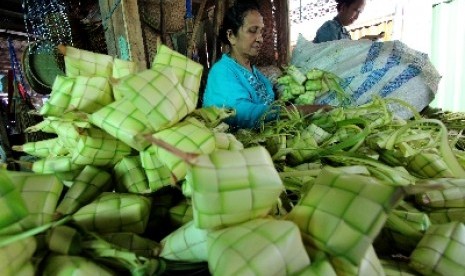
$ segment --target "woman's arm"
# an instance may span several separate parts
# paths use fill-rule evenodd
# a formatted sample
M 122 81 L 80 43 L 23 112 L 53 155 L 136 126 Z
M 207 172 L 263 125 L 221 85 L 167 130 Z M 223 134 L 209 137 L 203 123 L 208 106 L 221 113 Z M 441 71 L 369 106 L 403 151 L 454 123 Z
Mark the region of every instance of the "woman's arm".
M 252 88 L 247 86 L 248 84 L 245 79 L 241 79 L 241 76 L 232 70 L 222 67 L 218 67 L 211 70 L 208 77 L 206 89 L 203 100 L 203 106 L 214 106 L 232 108 L 236 111 L 236 115 L 228 119 L 228 122 L 231 126 L 241 128 L 252 128 L 257 127 L 264 114 L 270 111 L 270 106 L 263 104 L 256 103 L 253 99 L 253 95 L 251 93 Z M 277 117 L 277 112 L 274 112 L 265 119 L 270 120 Z

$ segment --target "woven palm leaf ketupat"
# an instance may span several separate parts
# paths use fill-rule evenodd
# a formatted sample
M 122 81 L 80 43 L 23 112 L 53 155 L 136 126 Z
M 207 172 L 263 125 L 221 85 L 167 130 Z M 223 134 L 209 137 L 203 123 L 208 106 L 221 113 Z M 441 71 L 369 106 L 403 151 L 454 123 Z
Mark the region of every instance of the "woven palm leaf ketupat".
M 166 141 L 169 144 L 183 151 L 196 154 L 209 154 L 215 150 L 216 146 L 213 131 L 207 128 L 197 120 L 193 118 L 189 118 L 171 127 L 153 134 L 153 137 Z M 158 147 L 156 151 L 157 156 L 162 163 L 168 168 L 175 179 L 175 182 L 185 179 L 188 167 L 185 161 L 162 148 Z
M 28 215 L 28 210 L 23 199 L 20 194 L 20 190 L 14 182 L 9 178 L 7 174 L 0 170 L 0 181 L 3 185 L 0 185 L 0 204 L 2 212 L 0 214 L 0 229 L 11 225 L 19 221 Z
M 155 191 L 165 186 L 169 185 L 173 183 L 171 171 L 169 169 L 165 164 L 161 162 L 157 154 L 158 150 L 156 146 L 152 145 L 144 151 L 140 151 L 140 156 L 141 164 L 145 172 L 150 190 Z
M 152 68 L 157 68 L 157 66 L 167 66 L 171 68 L 175 74 L 179 81 L 182 86 L 189 92 L 188 95 L 191 101 L 196 102 L 198 101 L 200 84 L 203 71 L 203 66 L 200 64 L 173 50 L 162 44 L 158 46 L 157 53 L 154 59 L 152 64 Z
M 209 154 L 200 155 L 190 164 L 186 179 L 192 187 L 192 200 L 195 225 L 202 229 L 212 229 L 229 226 L 256 218 L 260 218 L 266 216 L 284 188 L 281 180 L 274 166 L 270 154 L 262 147 L 254 147 L 236 151 L 217 150 Z
M 325 251 L 335 257 L 343 258 L 354 265 L 359 266 L 368 249 L 386 221 L 388 212 L 401 200 L 402 194 L 398 188 L 390 186 L 373 177 L 345 172 L 337 168 L 325 167 L 315 180 L 315 182 L 308 192 L 302 196 L 302 200 L 292 209 L 287 218 L 298 225 L 306 242 L 317 249 Z
M 209 269 L 212 275 L 219 275 L 223 276 L 234 275 L 255 275 L 259 276 L 278 275 L 293 275 L 310 265 L 310 260 L 304 248 L 298 227 L 294 223 L 282 220 L 264 219 L 254 219 L 241 224 L 214 231 L 210 231 L 207 236 L 208 258 Z
M 75 212 L 80 208 L 93 200 L 102 192 L 110 190 L 112 186 L 110 181 L 112 176 L 104 170 L 93 166 L 85 166 L 83 170 L 73 179 L 73 183 L 69 189 L 66 192 L 56 209 L 56 212 L 61 215 L 73 214 Z
M 119 93 L 129 100 L 145 115 L 154 131 L 158 131 L 162 129 L 167 128 L 175 124 L 196 108 L 197 101 L 190 96 L 188 91 L 181 85 L 173 69 L 165 66 L 162 68 L 153 68 L 125 77 L 113 88 L 119 90 Z
M 121 99 L 105 106 L 90 115 L 89 120 L 95 125 L 106 131 L 109 134 L 125 143 L 134 149 L 142 151 L 149 146 L 149 142 L 137 138 L 137 135 L 152 133 L 153 131 L 146 116 L 130 101 L 125 98 L 121 98 Z
M 77 48 L 70 46 L 61 45 L 57 47 L 64 56 L 65 64 L 65 70 L 66 76 L 72 77 L 83 76 L 93 77 L 96 76 L 107 77 L 107 78 L 112 76 L 113 62 L 113 57 L 108 55 L 93 52 L 82 49 Z
M 208 260 L 207 245 L 207 237 L 208 231 L 204 229 L 200 229 L 195 226 L 194 221 L 190 221 L 177 229 L 161 240 L 162 249 L 159 256 L 171 260 L 175 260 L 193 262 L 202 262 Z
M 77 170 L 82 169 L 83 165 L 75 164 L 72 160 L 72 156 L 66 155 L 68 156 L 54 156 L 50 157 L 42 158 L 34 162 L 32 166 L 31 170 L 36 173 L 47 174 L 51 174 L 63 172 L 68 172 Z
M 115 177 L 115 183 L 116 181 L 115 190 L 117 192 L 123 192 L 136 193 L 141 194 L 154 192 L 155 191 L 150 189 L 146 174 L 142 166 L 141 161 L 139 156 L 126 156 L 121 161 L 116 164 L 113 170 Z
M 410 256 L 410 261 L 409 266 L 424 275 L 461 275 L 465 274 L 465 257 L 462 252 L 465 248 L 465 227 L 463 223 L 457 222 L 453 222 L 445 224 L 432 225 L 425 234 L 424 236 Z
M 22 200 L 25 204 L 28 211 L 27 215 L 17 223 L 1 229 L 0 231 L 0 235 L 10 235 L 20 233 L 33 228 L 43 225 L 52 221 L 55 209 L 64 186 L 54 174 L 43 175 L 26 172 L 16 172 L 8 174 L 10 177 L 20 191 Z
M 85 130 L 80 136 L 75 149 L 71 154 L 72 156 L 72 162 L 77 165 L 111 166 L 113 166 L 120 161 L 123 157 L 131 154 L 132 149 L 127 145 L 99 128 L 91 128 Z
M 438 179 L 432 179 L 422 180 L 417 183 L 419 185 L 441 185 L 441 189 L 434 189 L 415 195 L 415 202 L 421 206 L 429 209 L 434 208 L 465 208 L 465 179 L 457 178 L 440 178 Z
M 26 270 L 23 272 L 31 272 L 27 273 L 21 274 L 23 268 L 29 268 L 29 261 L 33 255 L 37 248 L 37 240 L 33 237 L 28 237 L 9 244 L 3 247 L 0 247 L 0 275 L 34 275 L 34 268 L 31 270 Z
M 100 233 L 121 232 L 130 232 L 140 234 L 144 232 L 147 224 L 151 205 L 151 199 L 140 195 L 108 192 L 104 192 L 92 202 L 78 210 L 73 216 L 77 224 L 89 231 L 95 231 Z
M 44 275 L 68 275 L 78 274 L 89 275 L 110 276 L 114 275 L 114 272 L 104 266 L 100 265 L 88 258 L 78 256 L 62 255 L 49 255 L 44 261 L 43 266 L 44 264 L 43 271 Z

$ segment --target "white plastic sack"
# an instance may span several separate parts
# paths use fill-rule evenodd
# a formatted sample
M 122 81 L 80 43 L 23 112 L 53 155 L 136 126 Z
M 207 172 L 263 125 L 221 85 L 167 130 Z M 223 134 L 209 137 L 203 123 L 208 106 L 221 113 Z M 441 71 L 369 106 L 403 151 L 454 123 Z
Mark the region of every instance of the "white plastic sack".
M 367 40 L 340 40 L 316 44 L 307 40 L 303 36 L 299 36 L 297 44 L 293 51 L 291 62 L 303 72 L 316 68 L 331 72 L 342 78 L 341 85 L 350 97 L 350 105 L 360 105 L 368 102 L 375 96 L 398 98 L 410 104 L 419 111 L 426 107 L 434 99 L 441 77 L 428 58 L 427 54 L 411 49 L 400 41 L 374 42 Z M 325 94 L 316 100 L 317 104 L 339 105 L 335 92 Z M 405 119 L 411 117 L 412 113 L 394 103 L 391 108 L 396 115 Z

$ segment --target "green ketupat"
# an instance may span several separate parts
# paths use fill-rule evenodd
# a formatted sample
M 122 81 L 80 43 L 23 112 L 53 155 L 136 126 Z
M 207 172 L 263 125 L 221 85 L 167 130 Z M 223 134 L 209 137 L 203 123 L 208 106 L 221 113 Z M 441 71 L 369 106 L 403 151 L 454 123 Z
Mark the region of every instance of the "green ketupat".
M 87 113 L 92 113 L 109 104 L 114 101 L 113 94 L 110 84 L 107 78 L 98 76 L 90 77 L 79 76 L 74 79 L 74 85 L 71 92 L 71 97 L 68 110 L 77 111 L 81 111 Z
M 36 250 L 37 243 L 34 237 L 28 237 L 16 241 L 0 248 L 0 275 L 5 276 L 30 275 L 34 275 L 34 273 L 23 273 L 27 271 L 21 271 L 23 266 L 27 266 Z
M 373 246 L 369 246 L 364 257 L 361 259 L 360 265 L 356 266 L 349 260 L 344 257 L 336 257 L 330 256 L 330 261 L 337 275 L 346 275 L 363 276 L 367 275 L 374 276 L 384 276 L 385 274 L 382 266 Z
M 69 152 L 64 146 L 59 138 L 53 138 L 49 139 L 43 140 L 38 141 L 28 142 L 20 146 L 16 146 L 16 145 L 12 147 L 13 150 L 18 151 L 24 152 L 30 155 L 37 157 L 45 158 L 49 156 L 62 156 L 68 154 Z
M 110 173 L 96 167 L 88 165 L 75 177 L 71 186 L 66 192 L 56 209 L 56 213 L 60 215 L 65 215 L 72 214 L 85 205 L 89 203 L 101 194 L 102 192 L 107 191 L 112 188 L 111 177 Z
M 129 146 L 102 130 L 97 128 L 91 128 L 84 131 L 80 136 L 76 148 L 72 153 L 72 162 L 77 165 L 109 166 L 113 166 L 125 156 L 131 155 L 132 150 Z
M 424 236 L 410 256 L 410 261 L 409 265 L 418 272 L 424 275 L 465 275 L 465 255 L 462 253 L 465 252 L 465 227 L 463 223 L 457 222 L 452 222 L 446 224 L 432 225 L 427 231 Z
M 189 118 L 189 120 L 183 121 L 178 123 L 172 127 L 153 134 L 154 137 L 164 141 L 182 151 L 197 154 L 208 154 L 214 151 L 216 147 L 215 138 L 213 132 L 200 122 L 193 118 Z M 156 147 L 156 154 L 160 161 L 168 168 L 175 179 L 175 182 L 182 180 L 185 178 L 187 171 L 187 163 L 179 157 L 174 155 L 170 152 L 160 147 Z
M 346 259 L 354 265 L 359 266 L 368 249 L 383 226 L 391 209 L 402 199 L 403 194 L 399 188 L 390 186 L 370 176 L 360 175 L 346 172 L 340 169 L 327 166 L 323 169 L 309 190 L 289 214 L 287 219 L 296 223 L 299 227 L 306 243 L 313 247 L 326 252 L 333 257 L 340 257 Z
M 183 225 L 188 222 L 193 220 L 193 210 L 192 205 L 188 200 L 184 200 L 182 201 L 176 205 L 170 208 L 169 212 L 170 216 L 170 220 L 171 224 L 175 227 L 179 227 Z
M 0 229 L 0 235 L 10 235 L 20 233 L 26 230 L 46 224 L 52 221 L 57 203 L 63 189 L 63 184 L 53 175 L 46 175 L 23 172 L 8 172 L 8 176 L 15 184 L 20 191 L 20 195 L 28 211 L 28 215 L 16 223 L 4 228 Z
M 114 58 L 113 63 L 112 77 L 116 79 L 122 78 L 131 74 L 133 74 L 137 72 L 138 71 L 137 64 L 136 62 L 123 60 L 118 58 Z M 115 95 L 115 99 L 120 98 Z
M 40 159 L 36 161 L 32 164 L 32 171 L 36 173 L 45 174 L 53 174 L 63 172 L 77 171 L 83 168 L 83 165 L 75 164 L 72 160 L 72 156 L 56 156 L 50 157 Z
M 47 276 L 50 275 L 60 276 L 77 275 L 89 275 L 110 276 L 114 276 L 118 274 L 114 272 L 108 268 L 102 265 L 98 264 L 87 258 L 82 257 L 78 256 L 60 255 L 49 255 L 44 259 L 43 264 L 43 275 Z
M 116 187 L 115 185 L 115 191 L 120 192 L 139 193 L 141 194 L 154 192 L 155 190 L 150 189 L 149 184 L 146 173 L 142 166 L 141 161 L 139 156 L 126 156 L 114 167 L 113 171 L 115 176 Z
M 417 182 L 417 185 L 428 186 L 432 186 L 439 185 L 442 187 L 439 189 L 431 189 L 419 194 L 415 195 L 415 200 L 420 206 L 432 208 L 461 208 L 465 207 L 465 179 L 457 178 L 441 178 L 437 179 L 430 179 L 424 180 Z
M 428 216 L 433 224 L 442 224 L 454 221 L 465 223 L 465 208 L 435 208 L 427 211 L 428 215 Z
M 39 114 L 46 116 L 60 116 L 68 110 L 71 100 L 71 96 L 73 87 L 75 83 L 73 78 L 58 75 L 55 79 L 52 88 L 49 98 L 43 105 L 39 110 Z
M 137 135 L 153 133 L 153 131 L 146 116 L 132 104 L 132 102 L 124 98 L 106 106 L 95 112 L 89 117 L 90 122 L 104 130 L 114 137 L 124 142 L 137 151 L 142 151 L 148 147 L 150 143 L 144 139 L 137 139 Z
M 146 70 L 126 77 L 119 81 L 118 84 L 112 87 L 126 98 L 143 113 L 152 128 L 156 131 L 172 126 L 181 120 L 196 108 L 197 101 L 188 96 L 189 92 L 181 85 L 172 68 L 168 67 L 161 67 Z
M 92 52 L 87 50 L 76 48 L 71 46 L 59 45 L 58 48 L 60 52 L 64 55 L 65 67 L 65 71 L 67 76 L 99 76 L 108 78 L 112 76 L 113 60 L 114 58 L 111 56 L 99 53 Z
M 184 87 L 188 93 L 188 96 L 191 101 L 196 103 L 198 100 L 198 93 L 200 86 L 201 79 L 203 71 L 203 66 L 200 64 L 177 52 L 162 44 L 158 44 L 157 52 L 152 63 L 152 68 L 163 67 L 168 67 L 172 69 L 180 83 Z
M 82 238 L 81 234 L 75 229 L 71 227 L 65 225 L 61 225 L 52 228 L 48 230 L 46 236 L 46 240 L 49 250 L 56 253 L 66 255 L 76 255 L 80 254 L 82 250 L 81 246 Z
M 165 164 L 161 162 L 157 155 L 157 147 L 153 145 L 140 153 L 141 164 L 145 171 L 149 186 L 150 190 L 155 191 L 161 188 L 161 187 L 169 185 L 174 183 L 171 172 Z
M 20 187 L 8 177 L 8 172 L 4 170 L 0 170 L 0 210 L 2 210 L 0 213 L 0 230 L 13 224 L 20 221 L 28 215 L 28 210 L 26 204 L 21 196 L 20 191 Z
M 304 248 L 299 230 L 295 224 L 288 221 L 268 219 L 256 219 L 241 224 L 219 230 L 209 232 L 207 236 L 208 258 L 208 264 L 210 272 L 214 275 L 219 275 L 223 276 L 232 275 L 261 275 L 265 276 L 274 275 L 293 275 L 305 268 L 310 264 L 310 260 Z
M 216 149 L 225 150 L 240 150 L 244 149 L 244 145 L 232 134 L 231 133 L 219 132 L 214 132 L 215 141 L 216 147 Z
M 76 223 L 90 231 L 95 231 L 100 233 L 119 232 L 132 232 L 138 234 L 144 233 L 147 224 L 151 205 L 151 199 L 140 195 L 106 192 L 104 192 L 92 202 L 78 210 L 73 216 Z
M 203 229 L 223 227 L 266 216 L 284 188 L 281 180 L 275 168 L 271 157 L 266 149 L 262 147 L 253 147 L 237 151 L 216 151 L 208 155 L 199 155 L 190 166 L 186 179 L 192 187 L 192 199 L 194 220 L 196 226 Z
M 129 251 L 134 253 L 138 256 L 142 256 L 148 258 L 158 257 L 160 253 L 161 248 L 160 244 L 151 239 L 145 238 L 134 233 L 126 232 L 117 232 L 113 233 L 109 233 L 101 234 L 101 238 L 112 244 Z
M 200 229 L 195 226 L 194 220 L 183 225 L 164 238 L 161 242 L 162 249 L 159 256 L 167 259 L 190 262 L 202 262 L 208 260 L 207 245 L 207 237 L 208 231 L 204 229 Z

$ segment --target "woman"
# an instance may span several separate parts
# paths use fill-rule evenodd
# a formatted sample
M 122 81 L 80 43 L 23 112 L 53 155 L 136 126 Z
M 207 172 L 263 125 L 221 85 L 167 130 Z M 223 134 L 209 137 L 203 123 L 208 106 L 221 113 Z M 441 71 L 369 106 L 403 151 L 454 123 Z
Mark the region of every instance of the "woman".
M 262 118 L 267 121 L 278 118 L 279 108 L 272 105 L 275 99 L 275 94 L 270 81 L 251 63 L 252 59 L 258 56 L 263 42 L 264 23 L 257 3 L 253 1 L 238 1 L 226 12 L 218 38 L 231 49 L 228 54 L 223 54 L 220 60 L 214 64 L 210 70 L 202 103 L 204 107 L 213 106 L 231 108 L 235 110 L 235 115 L 226 121 L 232 128 L 257 128 Z M 315 112 L 319 107 L 309 106 L 298 108 L 305 113 Z
M 336 0 L 337 4 L 336 8 L 339 13 L 331 20 L 326 21 L 317 31 L 316 35 L 313 41 L 314 43 L 318 43 L 336 40 L 347 39 L 351 39 L 350 33 L 348 31 L 345 27 L 355 22 L 363 11 L 366 4 L 366 0 Z M 361 38 L 362 39 L 368 39 L 375 40 L 380 38 L 384 35 L 384 31 L 378 35 L 368 35 Z

